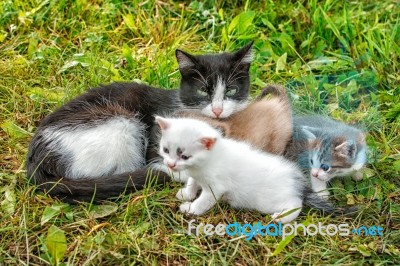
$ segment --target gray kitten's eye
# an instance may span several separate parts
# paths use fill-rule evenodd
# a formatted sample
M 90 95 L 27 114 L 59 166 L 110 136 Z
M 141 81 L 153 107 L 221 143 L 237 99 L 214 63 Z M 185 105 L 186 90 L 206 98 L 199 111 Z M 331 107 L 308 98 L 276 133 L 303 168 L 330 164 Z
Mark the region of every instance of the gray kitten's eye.
M 164 153 L 169 154 L 169 149 L 165 147 L 164 146 L 163 151 Z
M 198 89 L 197 92 L 200 96 L 204 97 L 208 96 L 208 94 L 206 90 L 204 89 L 206 88 L 201 87 L 203 88 Z
M 328 172 L 330 170 L 330 166 L 326 164 L 321 164 L 320 168 L 326 172 Z
M 238 91 L 238 89 L 236 88 L 231 88 L 227 90 L 225 94 L 227 94 L 225 95 L 231 97 L 234 96 Z

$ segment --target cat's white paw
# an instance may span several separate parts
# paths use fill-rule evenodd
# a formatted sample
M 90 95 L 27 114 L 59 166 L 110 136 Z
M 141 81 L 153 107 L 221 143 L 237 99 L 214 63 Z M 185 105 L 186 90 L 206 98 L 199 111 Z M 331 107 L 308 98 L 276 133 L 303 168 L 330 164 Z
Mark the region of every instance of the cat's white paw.
M 186 201 L 190 201 L 194 199 L 196 195 L 192 193 L 192 191 L 186 187 L 179 189 L 177 193 L 176 194 L 176 198 L 180 200 Z
M 188 181 L 189 177 L 186 172 L 187 171 L 182 171 L 178 172 L 170 172 L 171 177 L 173 181 L 182 183 L 186 183 Z
M 355 172 L 352 176 L 352 179 L 355 181 L 359 181 L 363 179 L 363 173 L 360 171 Z
M 184 203 L 180 205 L 180 211 L 183 213 L 187 214 L 200 215 L 201 213 L 197 210 L 196 209 L 193 203 L 192 205 L 192 202 L 184 202 Z
M 190 213 L 190 211 L 192 208 L 191 209 L 192 203 L 190 202 L 185 202 L 181 204 L 180 207 L 180 211 L 183 213 Z

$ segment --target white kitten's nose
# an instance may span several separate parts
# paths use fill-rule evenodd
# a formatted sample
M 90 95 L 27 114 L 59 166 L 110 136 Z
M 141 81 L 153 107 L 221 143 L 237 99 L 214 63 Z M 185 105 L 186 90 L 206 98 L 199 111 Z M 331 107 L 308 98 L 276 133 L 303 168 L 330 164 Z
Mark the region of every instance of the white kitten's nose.
M 311 175 L 314 177 L 318 177 L 318 169 L 312 169 L 311 171 Z
M 169 168 L 173 170 L 176 166 L 176 162 L 168 162 L 167 164 Z
M 212 108 L 212 111 L 218 119 L 219 115 L 220 116 L 223 111 L 223 109 L 221 108 Z

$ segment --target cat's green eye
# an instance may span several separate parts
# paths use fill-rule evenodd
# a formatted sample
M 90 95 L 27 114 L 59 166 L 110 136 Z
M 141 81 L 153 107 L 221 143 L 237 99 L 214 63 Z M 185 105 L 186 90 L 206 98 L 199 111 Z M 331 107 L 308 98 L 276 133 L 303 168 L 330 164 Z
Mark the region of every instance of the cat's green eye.
M 238 91 L 238 89 L 236 88 L 230 88 L 226 91 L 225 95 L 226 93 L 226 96 L 231 97 L 235 95 Z
M 320 168 L 324 171 L 327 172 L 330 170 L 330 166 L 326 164 L 321 164 Z
M 208 94 L 206 90 L 204 89 L 206 88 L 201 87 L 203 88 L 198 89 L 197 92 L 200 96 L 204 97 L 208 96 Z
M 169 154 L 169 149 L 165 147 L 164 146 L 163 151 L 164 153 Z

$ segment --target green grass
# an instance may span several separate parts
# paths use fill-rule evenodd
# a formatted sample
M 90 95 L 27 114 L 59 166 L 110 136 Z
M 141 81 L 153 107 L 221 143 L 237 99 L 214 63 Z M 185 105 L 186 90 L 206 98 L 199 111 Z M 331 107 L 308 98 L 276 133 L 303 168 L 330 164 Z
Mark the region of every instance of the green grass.
M 0 265 L 35 265 L 58 264 L 62 265 L 193 264 L 228 265 L 303 264 L 377 265 L 400 264 L 400 104 L 400 6 L 398 1 L 337 1 L 333 0 L 273 1 L 233 1 L 229 4 L 223 1 L 190 2 L 154 1 L 81 0 L 73 1 L 39 1 L 5 0 L 0 2 L 0 106 L 1 110 L 0 181 Z M 384 228 L 384 236 L 298 236 L 281 241 L 280 237 L 256 237 L 249 242 L 242 238 L 226 237 L 187 236 L 188 219 L 178 211 L 179 203 L 174 196 L 180 184 L 171 184 L 163 190 L 152 188 L 123 197 L 119 201 L 99 206 L 86 205 L 70 206 L 35 192 L 35 188 L 28 185 L 24 166 L 29 140 L 41 119 L 61 105 L 88 88 L 120 80 L 140 80 L 152 85 L 167 88 L 178 88 L 180 78 L 174 54 L 176 48 L 198 53 L 215 52 L 236 49 L 254 39 L 255 57 L 251 72 L 253 96 L 266 83 L 284 83 L 290 91 L 294 107 L 301 112 L 315 112 L 328 114 L 345 122 L 362 124 L 368 130 L 369 158 L 368 170 L 363 181 L 335 180 L 332 199 L 339 205 L 358 204 L 362 207 L 356 218 L 324 217 L 314 211 L 305 211 L 296 222 L 334 224 L 348 223 L 354 227 L 379 225 Z M 266 225 L 271 218 L 255 212 L 232 210 L 224 204 L 197 219 L 197 223 L 261 222 Z

